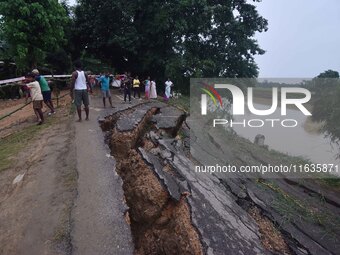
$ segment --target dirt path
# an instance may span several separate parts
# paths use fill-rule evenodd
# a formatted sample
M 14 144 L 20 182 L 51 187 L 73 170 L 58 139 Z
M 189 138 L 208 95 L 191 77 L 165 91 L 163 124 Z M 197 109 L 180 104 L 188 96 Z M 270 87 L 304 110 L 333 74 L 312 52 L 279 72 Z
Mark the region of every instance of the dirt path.
M 7 136 L 14 132 L 30 125 L 36 121 L 36 117 L 32 109 L 32 105 L 31 104 L 0 121 L 0 139 Z M 0 117 L 4 116 L 16 110 L 25 105 L 25 99 L 20 99 L 18 100 L 0 100 Z M 64 97 L 59 100 L 58 105 L 59 103 L 59 109 L 64 109 L 69 102 L 69 97 Z M 43 111 L 45 114 L 50 111 L 44 104 Z M 62 91 L 61 95 L 68 94 L 68 91 Z M 54 100 L 54 104 L 56 107 L 56 100 Z
M 68 215 L 75 196 L 76 177 L 75 160 L 75 145 L 71 142 L 74 136 L 74 129 L 69 118 L 63 118 L 58 124 L 47 128 L 35 138 L 33 139 L 28 147 L 18 155 L 16 163 L 9 169 L 0 174 L 1 197 L 0 202 L 0 254 L 66 254 L 71 252 L 71 247 L 68 235 L 68 229 L 70 224 Z M 24 175 L 22 180 L 15 184 L 14 181 L 20 175 Z
M 0 254 L 46 254 L 50 255 L 61 254 L 133 254 L 133 244 L 129 226 L 125 220 L 126 207 L 122 189 L 122 182 L 114 170 L 115 162 L 109 153 L 109 148 L 105 144 L 104 135 L 97 121 L 101 113 L 105 114 L 111 110 L 102 108 L 101 97 L 91 96 L 91 121 L 76 124 L 74 116 L 69 114 L 70 110 L 70 99 L 61 100 L 61 107 L 43 129 L 33 133 L 34 137 L 17 155 L 13 155 L 13 164 L 0 173 Z M 26 135 L 31 135 L 31 130 L 35 128 L 31 108 L 27 107 L 25 111 L 19 112 L 1 123 L 0 133 L 10 139 L 18 139 L 9 135 L 19 131 L 25 133 L 26 128 L 31 129 Z M 12 102 L 3 112 L 16 107 L 22 102 Z M 119 98 L 115 97 L 116 106 L 122 106 Z

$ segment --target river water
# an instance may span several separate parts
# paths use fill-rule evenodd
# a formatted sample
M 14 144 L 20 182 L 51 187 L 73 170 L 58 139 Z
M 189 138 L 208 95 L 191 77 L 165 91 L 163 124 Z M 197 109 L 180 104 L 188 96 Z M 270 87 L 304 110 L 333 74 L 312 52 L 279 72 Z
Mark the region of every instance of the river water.
M 265 144 L 269 146 L 269 148 L 285 153 L 292 156 L 299 156 L 310 160 L 314 163 L 327 164 L 336 164 L 340 166 L 340 160 L 335 158 L 338 152 L 339 154 L 339 149 L 334 145 L 331 144 L 330 138 L 319 132 L 308 132 L 305 127 L 308 117 L 303 115 L 301 111 L 292 109 L 287 109 L 287 116 L 282 116 L 279 108 L 273 115 L 263 117 L 254 115 L 248 111 L 244 116 L 234 116 L 234 121 L 241 122 L 244 120 L 257 119 L 265 120 L 266 119 L 293 119 L 298 122 L 298 126 L 293 128 L 287 128 L 282 126 L 279 122 L 275 122 L 275 127 L 273 128 L 271 122 L 267 122 L 263 127 L 257 128 L 243 127 L 243 125 L 236 125 L 232 128 L 241 136 L 248 139 L 253 142 L 256 135 L 261 134 L 265 136 Z M 269 109 L 270 106 L 262 104 L 254 104 L 255 109 Z M 309 122 L 308 126 L 318 125 L 314 123 Z M 259 124 L 254 122 L 253 124 Z

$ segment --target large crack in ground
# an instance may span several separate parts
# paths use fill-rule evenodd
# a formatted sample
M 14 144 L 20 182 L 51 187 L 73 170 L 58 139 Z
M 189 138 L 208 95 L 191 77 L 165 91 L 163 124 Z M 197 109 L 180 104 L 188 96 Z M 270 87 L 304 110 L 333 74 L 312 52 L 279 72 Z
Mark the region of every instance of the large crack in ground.
M 210 143 L 205 143 L 201 136 L 189 140 L 191 135 L 190 120 L 186 121 L 184 113 L 165 104 L 154 102 L 140 105 L 114 113 L 101 121 L 101 127 L 106 133 L 106 139 L 116 160 L 116 171 L 122 177 L 124 194 L 129 210 L 126 214 L 126 218 L 131 227 L 135 245 L 135 254 L 245 254 L 249 255 L 266 254 L 330 254 L 327 249 L 321 246 L 296 225 L 298 222 L 282 222 L 282 216 L 275 209 L 273 204 L 280 195 L 264 189 L 262 183 L 242 176 L 234 179 L 215 174 L 209 175 L 192 172 L 196 163 L 195 159 L 201 156 L 209 156 L 214 160 L 227 157 L 243 160 L 249 159 L 246 152 L 232 154 L 231 143 L 223 146 L 209 138 Z M 197 142 L 200 149 L 195 157 L 191 155 L 190 142 Z M 211 147 L 216 146 L 217 150 Z
M 153 107 L 142 113 L 142 117 L 133 124 L 133 128 L 121 129 L 119 127 L 118 119 L 122 116 L 129 116 L 135 111 L 132 109 L 109 116 L 105 120 L 101 125 L 104 131 L 108 132 L 107 138 L 112 154 L 117 159 L 116 170 L 123 180 L 123 188 L 129 211 L 127 215 L 127 219 L 130 224 L 135 244 L 135 254 L 203 254 L 203 250 L 198 231 L 192 224 L 190 208 L 186 200 L 187 193 L 183 193 L 178 200 L 174 199 L 169 193 L 161 179 L 155 173 L 152 165 L 145 161 L 139 152 L 141 148 L 148 150 L 155 149 L 157 146 L 149 139 L 144 139 L 144 134 L 148 131 L 156 129 L 151 120 L 159 112 L 159 108 Z M 179 128 L 184 120 L 182 116 L 178 121 L 178 125 L 173 128 L 158 130 L 158 132 L 163 132 L 176 137 Z M 165 165 L 164 170 L 170 174 L 174 174 L 170 166 Z

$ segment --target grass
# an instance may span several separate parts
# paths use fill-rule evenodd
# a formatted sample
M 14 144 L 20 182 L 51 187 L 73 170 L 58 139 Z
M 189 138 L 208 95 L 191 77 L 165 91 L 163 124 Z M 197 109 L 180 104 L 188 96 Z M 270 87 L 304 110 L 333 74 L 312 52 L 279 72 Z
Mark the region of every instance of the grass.
M 285 192 L 272 182 L 258 180 L 258 184 L 267 189 L 269 189 L 276 193 L 276 197 L 271 205 L 284 217 L 285 221 L 290 222 L 304 221 L 321 226 L 322 226 L 325 231 L 325 234 L 330 235 L 332 238 L 336 232 L 339 231 L 340 225 L 340 220 L 338 216 L 332 213 L 321 210 L 319 209 L 323 207 L 325 202 L 322 197 L 316 198 L 312 201 L 305 200 L 301 201 L 297 199 Z
M 340 190 L 340 178 L 338 177 L 334 177 L 334 175 L 329 173 L 303 173 L 305 174 L 301 174 L 300 178 L 296 179 L 297 182 L 303 181 L 302 182 L 306 181 L 306 179 L 310 178 L 322 185 L 326 188 L 331 188 L 335 190 Z M 313 164 L 312 162 L 301 157 L 292 156 L 279 152 L 272 150 L 271 150 L 267 153 L 273 157 L 279 158 L 282 162 L 287 162 L 287 164 L 292 163 L 290 164 L 299 165 L 305 165 L 305 164 L 309 165 Z
M 77 182 L 77 177 L 78 179 L 77 173 L 75 169 L 72 169 L 71 171 L 64 176 L 63 175 L 64 181 L 65 188 L 66 187 L 72 189 L 76 186 Z
M 183 95 L 178 98 L 170 98 L 169 102 L 168 102 L 169 104 L 178 108 L 185 111 L 185 112 L 189 113 L 190 111 L 190 97 L 185 95 Z
M 63 176 L 63 182 L 64 186 L 68 189 L 68 192 L 71 192 L 73 198 L 69 197 L 64 201 L 64 207 L 59 219 L 59 223 L 57 227 L 54 232 L 53 242 L 57 245 L 63 245 L 67 247 L 67 249 L 71 249 L 71 239 L 70 235 L 71 227 L 71 214 L 73 206 L 73 199 L 75 198 L 76 194 L 77 179 L 78 177 L 76 168 L 70 167 L 67 171 Z
M 0 139 L 0 172 L 1 172 L 9 168 L 17 155 L 21 150 L 27 146 L 32 139 L 36 137 L 38 133 L 50 126 L 54 121 L 51 119 L 47 119 L 44 125 L 39 126 L 35 125 L 29 126 L 18 132 L 14 133 L 7 137 Z
M 254 88 L 253 92 L 254 96 L 254 103 L 266 105 L 272 105 L 272 99 L 273 95 L 272 88 L 260 88 L 256 87 L 258 88 Z M 301 94 L 297 93 L 289 93 L 288 96 L 288 98 L 301 98 L 302 96 Z M 287 107 L 288 109 L 299 110 L 295 105 L 288 104 Z M 278 100 L 278 104 L 280 108 L 281 102 L 281 94 L 279 89 Z M 310 103 L 306 103 L 305 106 L 310 112 L 312 109 L 312 107 Z
M 320 178 L 322 179 L 318 179 L 316 180 L 320 182 L 320 183 L 332 188 L 336 188 L 334 189 L 339 190 L 340 188 L 340 178 Z
M 32 125 L 24 128 L 19 131 L 12 134 L 4 138 L 0 139 L 0 172 L 1 172 L 9 168 L 17 155 L 21 150 L 28 146 L 31 140 L 32 140 L 42 131 L 60 120 L 60 118 L 45 118 L 45 122 L 42 126 Z M 66 104 L 66 106 L 59 106 L 60 109 L 66 107 L 66 108 L 70 107 L 69 115 L 73 115 L 75 109 L 73 103 L 72 105 Z
M 264 98 L 272 99 L 273 91 L 273 89 L 271 88 L 267 88 L 256 87 L 253 91 L 255 97 Z M 289 93 L 289 97 L 294 98 L 301 98 L 301 94 L 299 93 Z M 281 102 L 280 94 L 281 96 L 280 89 L 278 89 L 279 95 L 279 99 Z
M 59 220 L 59 224 L 55 230 L 54 233 L 53 240 L 56 245 L 63 245 L 67 247 L 67 249 L 71 249 L 71 240 L 70 236 L 71 226 L 71 221 L 70 221 L 73 204 L 71 201 L 66 201 L 65 204 Z

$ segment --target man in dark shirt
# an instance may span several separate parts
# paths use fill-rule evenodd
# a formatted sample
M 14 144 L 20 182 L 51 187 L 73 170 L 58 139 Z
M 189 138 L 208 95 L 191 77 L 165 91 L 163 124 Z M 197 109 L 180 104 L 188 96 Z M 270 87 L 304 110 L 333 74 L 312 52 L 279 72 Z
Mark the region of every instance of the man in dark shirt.
M 126 75 L 128 76 L 124 79 L 124 99 L 125 103 L 128 95 L 129 98 L 129 103 L 131 103 L 131 92 L 132 82 L 132 78 L 130 72 Z

